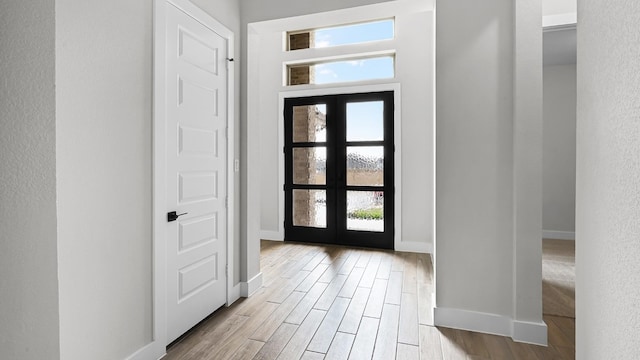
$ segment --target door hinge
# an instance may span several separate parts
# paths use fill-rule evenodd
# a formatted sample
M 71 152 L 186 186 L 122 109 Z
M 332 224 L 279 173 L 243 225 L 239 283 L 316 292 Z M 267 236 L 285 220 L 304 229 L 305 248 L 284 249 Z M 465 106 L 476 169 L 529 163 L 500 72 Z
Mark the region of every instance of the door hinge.
M 228 277 L 228 273 L 229 267 L 227 263 L 225 266 L 225 276 Z
M 229 128 L 227 126 L 225 129 L 225 138 L 228 139 L 229 131 L 228 132 Z

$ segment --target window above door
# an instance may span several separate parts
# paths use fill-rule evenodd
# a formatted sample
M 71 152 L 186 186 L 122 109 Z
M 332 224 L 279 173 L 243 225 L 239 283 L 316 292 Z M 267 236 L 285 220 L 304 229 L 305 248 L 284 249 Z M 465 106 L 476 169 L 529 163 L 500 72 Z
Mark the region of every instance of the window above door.
M 293 30 L 285 32 L 284 37 L 283 53 L 292 60 L 283 60 L 283 70 L 284 86 L 336 84 L 391 79 L 395 79 L 395 18 L 389 19 L 373 20 L 352 24 L 341 24 L 313 29 Z
M 323 48 L 336 46 L 349 45 L 378 41 L 390 40 L 394 38 L 395 28 L 395 19 L 384 19 L 364 22 L 353 24 L 340 25 L 307 30 L 292 31 L 288 32 L 286 37 L 287 43 L 287 50 L 291 51 L 314 48 Z

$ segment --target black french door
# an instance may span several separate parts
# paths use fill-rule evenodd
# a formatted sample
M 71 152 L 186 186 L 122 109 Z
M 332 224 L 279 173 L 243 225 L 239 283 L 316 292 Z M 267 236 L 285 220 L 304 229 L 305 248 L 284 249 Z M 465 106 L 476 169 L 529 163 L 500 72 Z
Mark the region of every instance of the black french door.
M 284 109 L 285 161 L 285 240 L 292 241 L 312 242 L 393 249 L 394 221 L 394 147 L 393 92 L 366 93 L 292 98 L 285 99 Z

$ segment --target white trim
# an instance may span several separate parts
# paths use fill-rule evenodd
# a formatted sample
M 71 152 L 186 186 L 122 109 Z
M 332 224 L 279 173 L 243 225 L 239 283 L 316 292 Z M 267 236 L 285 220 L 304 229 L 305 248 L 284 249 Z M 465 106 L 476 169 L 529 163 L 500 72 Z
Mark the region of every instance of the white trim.
M 511 320 L 509 317 L 493 314 L 476 312 L 464 310 L 448 308 L 436 307 L 434 310 L 434 325 L 464 330 L 504 336 L 511 336 Z
M 238 159 L 235 158 L 235 61 L 227 61 L 227 131 L 227 198 L 227 265 L 228 269 L 227 280 L 227 307 L 236 301 L 239 297 L 234 295 L 234 270 L 235 266 L 234 257 L 235 229 L 235 178 L 237 173 L 235 168 L 235 164 Z M 235 40 L 233 32 L 227 29 L 228 33 L 227 38 L 227 58 L 232 59 L 235 57 Z
M 153 45 L 154 49 L 153 64 L 153 114 L 152 127 L 153 137 L 152 141 L 153 145 L 152 159 L 153 163 L 153 177 L 152 181 L 153 195 L 152 203 L 153 209 L 152 227 L 153 269 L 153 332 L 151 346 L 144 347 L 141 352 L 135 354 L 135 358 L 160 358 L 166 354 L 166 332 L 167 328 L 166 307 L 167 288 L 166 283 L 166 231 L 164 226 L 166 213 L 166 161 L 164 153 L 166 146 L 164 125 L 166 116 L 165 107 L 166 84 L 165 79 L 166 61 L 165 57 L 166 51 L 166 12 L 167 2 L 162 0 L 154 0 L 154 35 Z
M 547 346 L 547 327 L 544 322 L 536 323 L 515 320 L 506 316 L 458 309 L 434 307 L 434 325 L 464 330 L 511 337 L 514 341 Z
M 262 230 L 260 234 L 260 238 L 263 240 L 278 241 L 284 241 L 284 233 L 283 233 L 279 231 L 270 231 Z
M 512 339 L 517 342 L 527 343 L 544 346 L 547 346 L 547 327 L 546 323 L 542 322 L 537 323 L 513 320 L 513 328 Z
M 313 64 L 335 61 L 340 61 L 357 60 L 376 57 L 395 56 L 396 52 L 394 45 L 393 40 L 382 41 L 360 44 L 356 49 L 351 46 L 342 46 L 334 49 L 330 47 L 320 48 L 313 48 L 286 52 L 282 54 L 282 60 L 285 66 L 305 64 L 306 65 L 315 65 Z
M 395 229 L 394 240 L 394 248 L 401 246 L 402 240 L 402 229 L 401 225 L 402 213 L 402 183 L 401 178 L 402 174 L 401 163 L 402 144 L 401 139 L 402 135 L 401 118 L 401 87 L 400 83 L 394 82 L 389 83 L 376 83 L 368 85 L 350 85 L 326 87 L 287 90 L 279 92 L 278 128 L 278 143 L 279 149 L 284 149 L 284 98 L 290 98 L 329 95 L 351 94 L 373 92 L 390 91 L 394 91 L 394 144 L 395 148 L 394 159 L 394 182 L 395 186 L 394 203 L 394 225 Z M 283 189 L 285 179 L 284 174 L 285 164 L 284 153 L 280 151 L 278 164 L 279 184 L 279 189 Z M 285 206 L 284 195 L 284 190 L 279 191 L 278 204 L 280 219 L 284 219 Z M 282 221 L 279 226 L 279 230 L 284 240 L 284 224 Z M 406 250 L 406 251 L 419 252 L 419 251 Z
M 542 237 L 546 239 L 571 240 L 575 240 L 575 232 L 561 231 L 547 230 L 543 230 L 542 233 Z
M 163 351 L 161 355 L 157 350 L 155 342 L 152 342 L 141 348 L 129 356 L 124 359 L 127 360 L 146 360 L 152 358 L 159 359 L 165 355 Z
M 240 293 L 242 297 L 250 297 L 258 290 L 262 287 L 263 282 L 262 275 L 262 271 L 255 276 L 247 282 L 240 282 Z
M 433 253 L 433 243 L 421 242 L 400 241 L 395 243 L 395 251 L 405 252 L 418 253 L 429 253 L 429 254 Z
M 548 31 L 562 28 L 563 29 L 573 28 L 574 29 L 576 28 L 577 20 L 577 13 L 566 13 L 564 14 L 559 14 L 543 16 L 542 23 L 544 31 Z
M 235 285 L 232 288 L 228 297 L 233 300 L 226 304 L 227 307 L 231 306 L 233 303 L 241 297 L 241 284 L 239 283 Z
M 131 359 L 160 359 L 166 352 L 167 317 L 166 312 L 166 237 L 164 224 L 166 223 L 166 188 L 165 125 L 166 121 L 165 104 L 166 83 L 165 85 L 166 16 L 167 6 L 171 4 L 227 40 L 228 57 L 234 57 L 234 33 L 202 10 L 187 0 L 154 0 L 154 23 L 153 94 L 153 212 L 153 328 L 152 342 L 131 355 Z M 234 118 L 235 100 L 234 95 L 235 73 L 233 63 L 228 66 L 227 88 L 228 94 L 227 125 L 228 129 L 227 150 L 227 164 L 228 172 L 227 191 L 229 198 L 227 210 L 227 264 L 230 270 L 227 276 L 227 306 L 239 297 L 239 286 L 234 286 L 233 282 L 234 216 L 234 185 L 235 181 L 234 160 Z

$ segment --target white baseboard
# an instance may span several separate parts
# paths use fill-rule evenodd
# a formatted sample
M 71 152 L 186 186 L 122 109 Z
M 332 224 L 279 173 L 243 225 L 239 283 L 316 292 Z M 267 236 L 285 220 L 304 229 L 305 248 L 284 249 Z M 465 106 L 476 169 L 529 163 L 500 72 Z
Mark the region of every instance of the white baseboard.
M 243 297 L 249 297 L 255 293 L 261 287 L 263 282 L 262 277 L 262 271 L 255 276 L 247 282 L 240 282 L 240 295 Z
M 281 232 L 277 231 L 268 231 L 262 230 L 260 233 L 260 238 L 263 240 L 280 241 L 284 241 L 284 236 Z
M 513 323 L 513 330 L 512 339 L 517 342 L 528 343 L 538 345 L 547 346 L 547 325 L 542 321 L 538 323 L 527 322 L 514 320 Z
M 148 344 L 126 358 L 126 360 L 137 360 L 156 359 L 160 359 L 166 355 L 166 345 L 160 345 L 158 339 L 149 344 Z
M 483 313 L 457 309 L 437 307 L 434 310 L 434 322 L 435 326 L 441 326 L 458 329 L 497 335 L 506 336 L 511 336 L 511 319 L 507 317 L 493 314 Z
M 547 346 L 547 328 L 544 322 L 538 323 L 534 323 L 518 321 L 506 316 L 456 309 L 436 307 L 434 310 L 434 325 L 477 332 L 511 337 L 514 341 Z
M 542 234 L 543 238 L 548 239 L 570 240 L 575 240 L 575 232 L 562 231 L 544 230 L 543 229 Z
M 395 251 L 407 252 L 418 253 L 433 253 L 433 244 L 424 242 L 416 242 L 400 241 L 395 243 L 394 248 Z

